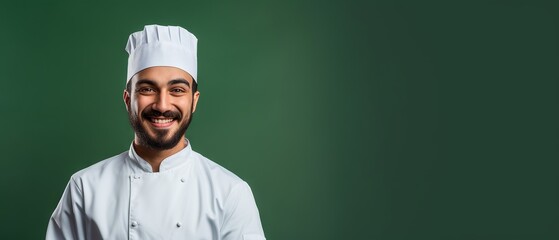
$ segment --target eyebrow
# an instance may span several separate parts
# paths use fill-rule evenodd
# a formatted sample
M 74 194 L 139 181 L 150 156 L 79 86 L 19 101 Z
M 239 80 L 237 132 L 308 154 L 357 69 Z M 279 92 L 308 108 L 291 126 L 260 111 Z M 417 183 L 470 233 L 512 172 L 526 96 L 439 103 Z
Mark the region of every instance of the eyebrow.
M 156 85 L 155 81 L 147 79 L 141 79 L 136 82 L 136 86 L 143 84 L 154 85 Z
M 189 88 L 190 86 L 190 84 L 186 79 L 180 78 L 176 79 L 175 79 L 168 82 L 168 85 L 182 84 L 186 84 Z
M 168 82 L 167 85 L 184 84 L 186 84 L 189 88 L 190 86 L 190 84 L 186 79 L 182 78 L 177 78 L 179 79 L 174 79 Z M 155 81 L 148 79 L 141 79 L 136 82 L 136 86 L 143 84 L 147 84 L 149 85 L 156 86 L 157 85 Z

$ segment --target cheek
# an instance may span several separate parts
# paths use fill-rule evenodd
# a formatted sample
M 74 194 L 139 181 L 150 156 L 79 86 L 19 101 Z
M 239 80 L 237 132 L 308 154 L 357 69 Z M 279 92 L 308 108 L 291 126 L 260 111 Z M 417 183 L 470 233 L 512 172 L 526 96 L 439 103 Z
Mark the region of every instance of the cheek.
M 185 97 L 183 98 L 177 99 L 176 104 L 177 108 L 178 106 L 182 112 L 186 112 L 190 113 L 190 109 L 192 104 L 192 100 L 191 96 L 190 98 Z
M 144 110 L 149 103 L 150 102 L 146 100 L 148 99 L 140 98 L 139 98 L 132 101 L 131 102 L 131 106 L 130 106 L 133 113 L 137 113 L 136 114 Z

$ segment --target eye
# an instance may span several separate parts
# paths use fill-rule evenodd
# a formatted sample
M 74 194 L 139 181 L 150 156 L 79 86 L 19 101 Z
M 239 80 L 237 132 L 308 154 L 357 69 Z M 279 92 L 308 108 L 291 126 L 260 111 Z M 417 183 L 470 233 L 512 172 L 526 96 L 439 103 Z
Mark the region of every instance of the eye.
M 156 91 L 153 88 L 149 87 L 142 87 L 140 88 L 136 91 L 142 94 L 148 94 L 153 93 Z
M 178 94 L 182 93 L 186 93 L 186 90 L 182 88 L 174 88 L 169 92 L 176 93 L 180 93 Z

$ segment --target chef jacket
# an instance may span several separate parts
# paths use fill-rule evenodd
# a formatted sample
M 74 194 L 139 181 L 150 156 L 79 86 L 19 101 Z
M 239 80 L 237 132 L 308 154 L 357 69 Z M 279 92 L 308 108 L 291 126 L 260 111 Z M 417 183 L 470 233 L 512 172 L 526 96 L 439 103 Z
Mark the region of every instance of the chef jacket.
M 136 153 L 132 145 L 128 151 L 95 164 L 76 173 L 72 176 L 49 222 L 46 236 L 46 240 L 71 239 L 98 239 L 121 240 L 151 239 L 166 240 L 178 239 L 193 240 L 265 240 L 257 207 L 250 188 L 247 183 L 229 171 L 194 151 L 189 143 L 184 149 L 162 161 L 159 172 L 152 172 L 152 167 Z

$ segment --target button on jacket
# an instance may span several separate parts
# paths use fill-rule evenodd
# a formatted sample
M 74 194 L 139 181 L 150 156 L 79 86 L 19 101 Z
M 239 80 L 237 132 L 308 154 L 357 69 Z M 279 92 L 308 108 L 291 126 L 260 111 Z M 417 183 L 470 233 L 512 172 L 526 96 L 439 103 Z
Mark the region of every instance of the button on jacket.
M 247 183 L 229 171 L 194 151 L 189 143 L 184 149 L 162 161 L 159 172 L 153 172 L 150 164 L 137 155 L 132 145 L 128 151 L 93 165 L 74 174 L 71 178 L 58 205 L 49 222 L 46 240 L 71 239 L 108 239 L 112 240 L 131 239 L 147 239 L 170 240 L 174 239 L 203 240 L 265 240 L 257 208 L 250 188 Z

